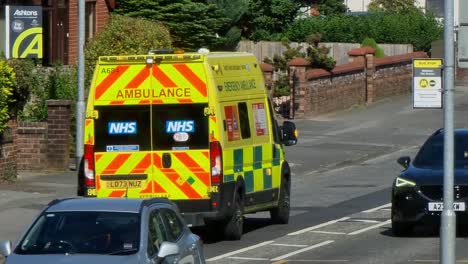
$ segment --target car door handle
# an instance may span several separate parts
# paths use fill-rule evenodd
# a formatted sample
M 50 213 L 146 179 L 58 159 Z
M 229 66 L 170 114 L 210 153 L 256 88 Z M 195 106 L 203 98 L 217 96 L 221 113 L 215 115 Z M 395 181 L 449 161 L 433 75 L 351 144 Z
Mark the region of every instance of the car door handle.
M 171 158 L 171 154 L 169 153 L 163 153 L 162 160 L 162 164 L 164 168 L 170 168 L 172 164 Z

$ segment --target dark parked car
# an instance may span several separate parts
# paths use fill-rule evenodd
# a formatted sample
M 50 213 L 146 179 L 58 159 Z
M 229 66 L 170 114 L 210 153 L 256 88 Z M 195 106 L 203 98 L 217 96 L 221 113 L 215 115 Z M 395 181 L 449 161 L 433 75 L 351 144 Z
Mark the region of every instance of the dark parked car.
M 413 161 L 407 156 L 398 158 L 398 163 L 405 168 L 394 181 L 392 191 L 392 205 L 391 214 L 392 230 L 395 235 L 400 236 L 409 235 L 415 225 L 422 224 L 436 224 L 440 223 L 440 218 L 443 208 L 443 171 L 444 134 L 443 130 L 439 129 L 429 137 L 420 149 Z M 454 178 L 454 209 L 456 213 L 458 223 L 466 222 L 467 218 L 466 207 L 466 203 L 468 199 L 468 129 L 456 129 L 454 135 L 454 146 L 455 150 L 454 157 L 455 161 Z
M 182 219 L 174 203 L 166 199 L 95 199 L 73 198 L 53 201 L 42 212 L 13 249 L 10 241 L 0 241 L 0 254 L 6 256 L 6 264 L 35 263 L 67 263 L 71 264 L 96 263 L 187 263 L 205 263 L 201 240 L 191 232 Z

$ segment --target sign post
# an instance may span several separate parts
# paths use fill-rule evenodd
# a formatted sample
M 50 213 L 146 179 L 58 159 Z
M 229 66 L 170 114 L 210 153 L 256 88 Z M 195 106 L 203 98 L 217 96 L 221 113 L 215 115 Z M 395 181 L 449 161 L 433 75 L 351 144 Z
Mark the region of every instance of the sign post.
M 443 86 L 442 75 L 443 59 L 413 59 L 413 108 L 432 108 L 441 109 L 443 106 L 442 94 Z

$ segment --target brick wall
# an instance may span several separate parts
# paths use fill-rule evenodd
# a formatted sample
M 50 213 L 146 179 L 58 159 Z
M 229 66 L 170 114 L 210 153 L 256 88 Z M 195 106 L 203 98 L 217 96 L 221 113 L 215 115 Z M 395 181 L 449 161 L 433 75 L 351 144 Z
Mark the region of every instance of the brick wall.
M 17 147 L 18 153 L 18 159 L 17 163 L 18 167 L 18 170 L 45 170 L 47 167 L 47 122 L 18 122 L 17 140 L 15 143 Z
M 67 170 L 69 165 L 70 124 L 71 118 L 71 102 L 63 100 L 47 100 L 48 112 L 48 117 L 47 122 L 18 122 L 17 137 L 15 141 L 15 145 L 17 150 L 17 166 L 18 170 L 28 171 L 32 170 L 39 171 L 37 170 L 58 171 Z
M 0 137 L 0 179 L 12 179 L 16 178 L 17 174 L 17 149 L 14 143 L 16 140 L 16 132 L 17 126 L 16 122 L 10 121 L 8 127 L 5 131 Z
M 290 75 L 291 82 L 295 88 L 294 98 L 295 104 L 295 112 L 293 116 L 299 118 L 346 109 L 354 105 L 373 102 L 388 97 L 407 93 L 411 92 L 412 68 L 412 62 L 413 58 L 424 58 L 428 56 L 423 52 L 416 52 L 402 55 L 385 57 L 377 59 L 373 57 L 373 50 L 361 50 L 360 48 L 359 52 L 352 53 L 363 58 L 354 57 L 351 63 L 337 66 L 329 72 L 322 69 L 311 69 L 304 59 L 295 59 L 289 62 L 289 73 L 293 72 L 294 76 Z M 293 78 L 299 79 L 293 82 Z
M 74 64 L 77 62 L 78 52 L 78 0 L 70 0 L 69 5 L 69 25 L 68 52 L 69 56 L 68 60 L 69 64 Z M 95 0 L 95 13 L 96 33 L 103 29 L 108 22 L 109 18 L 109 9 L 107 5 L 106 0 Z

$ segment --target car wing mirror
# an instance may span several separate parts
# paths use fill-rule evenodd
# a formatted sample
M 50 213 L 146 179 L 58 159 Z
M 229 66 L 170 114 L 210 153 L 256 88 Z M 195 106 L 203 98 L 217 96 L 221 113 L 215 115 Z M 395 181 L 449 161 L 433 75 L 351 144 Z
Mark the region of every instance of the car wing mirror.
M 180 254 L 180 250 L 178 245 L 176 243 L 172 243 L 166 241 L 162 243 L 159 249 L 158 255 L 158 259 L 161 260 L 162 260 L 170 256 L 174 256 Z
M 399 164 L 406 169 L 409 167 L 411 159 L 409 156 L 405 156 L 398 158 L 397 163 Z
M 298 132 L 294 123 L 290 121 L 284 121 L 282 126 L 280 127 L 281 135 L 281 142 L 286 146 L 296 145 L 297 144 L 297 140 Z
M 12 246 L 11 241 L 7 240 L 1 240 L 0 243 L 0 255 L 3 255 L 5 257 L 9 256 L 12 252 Z

